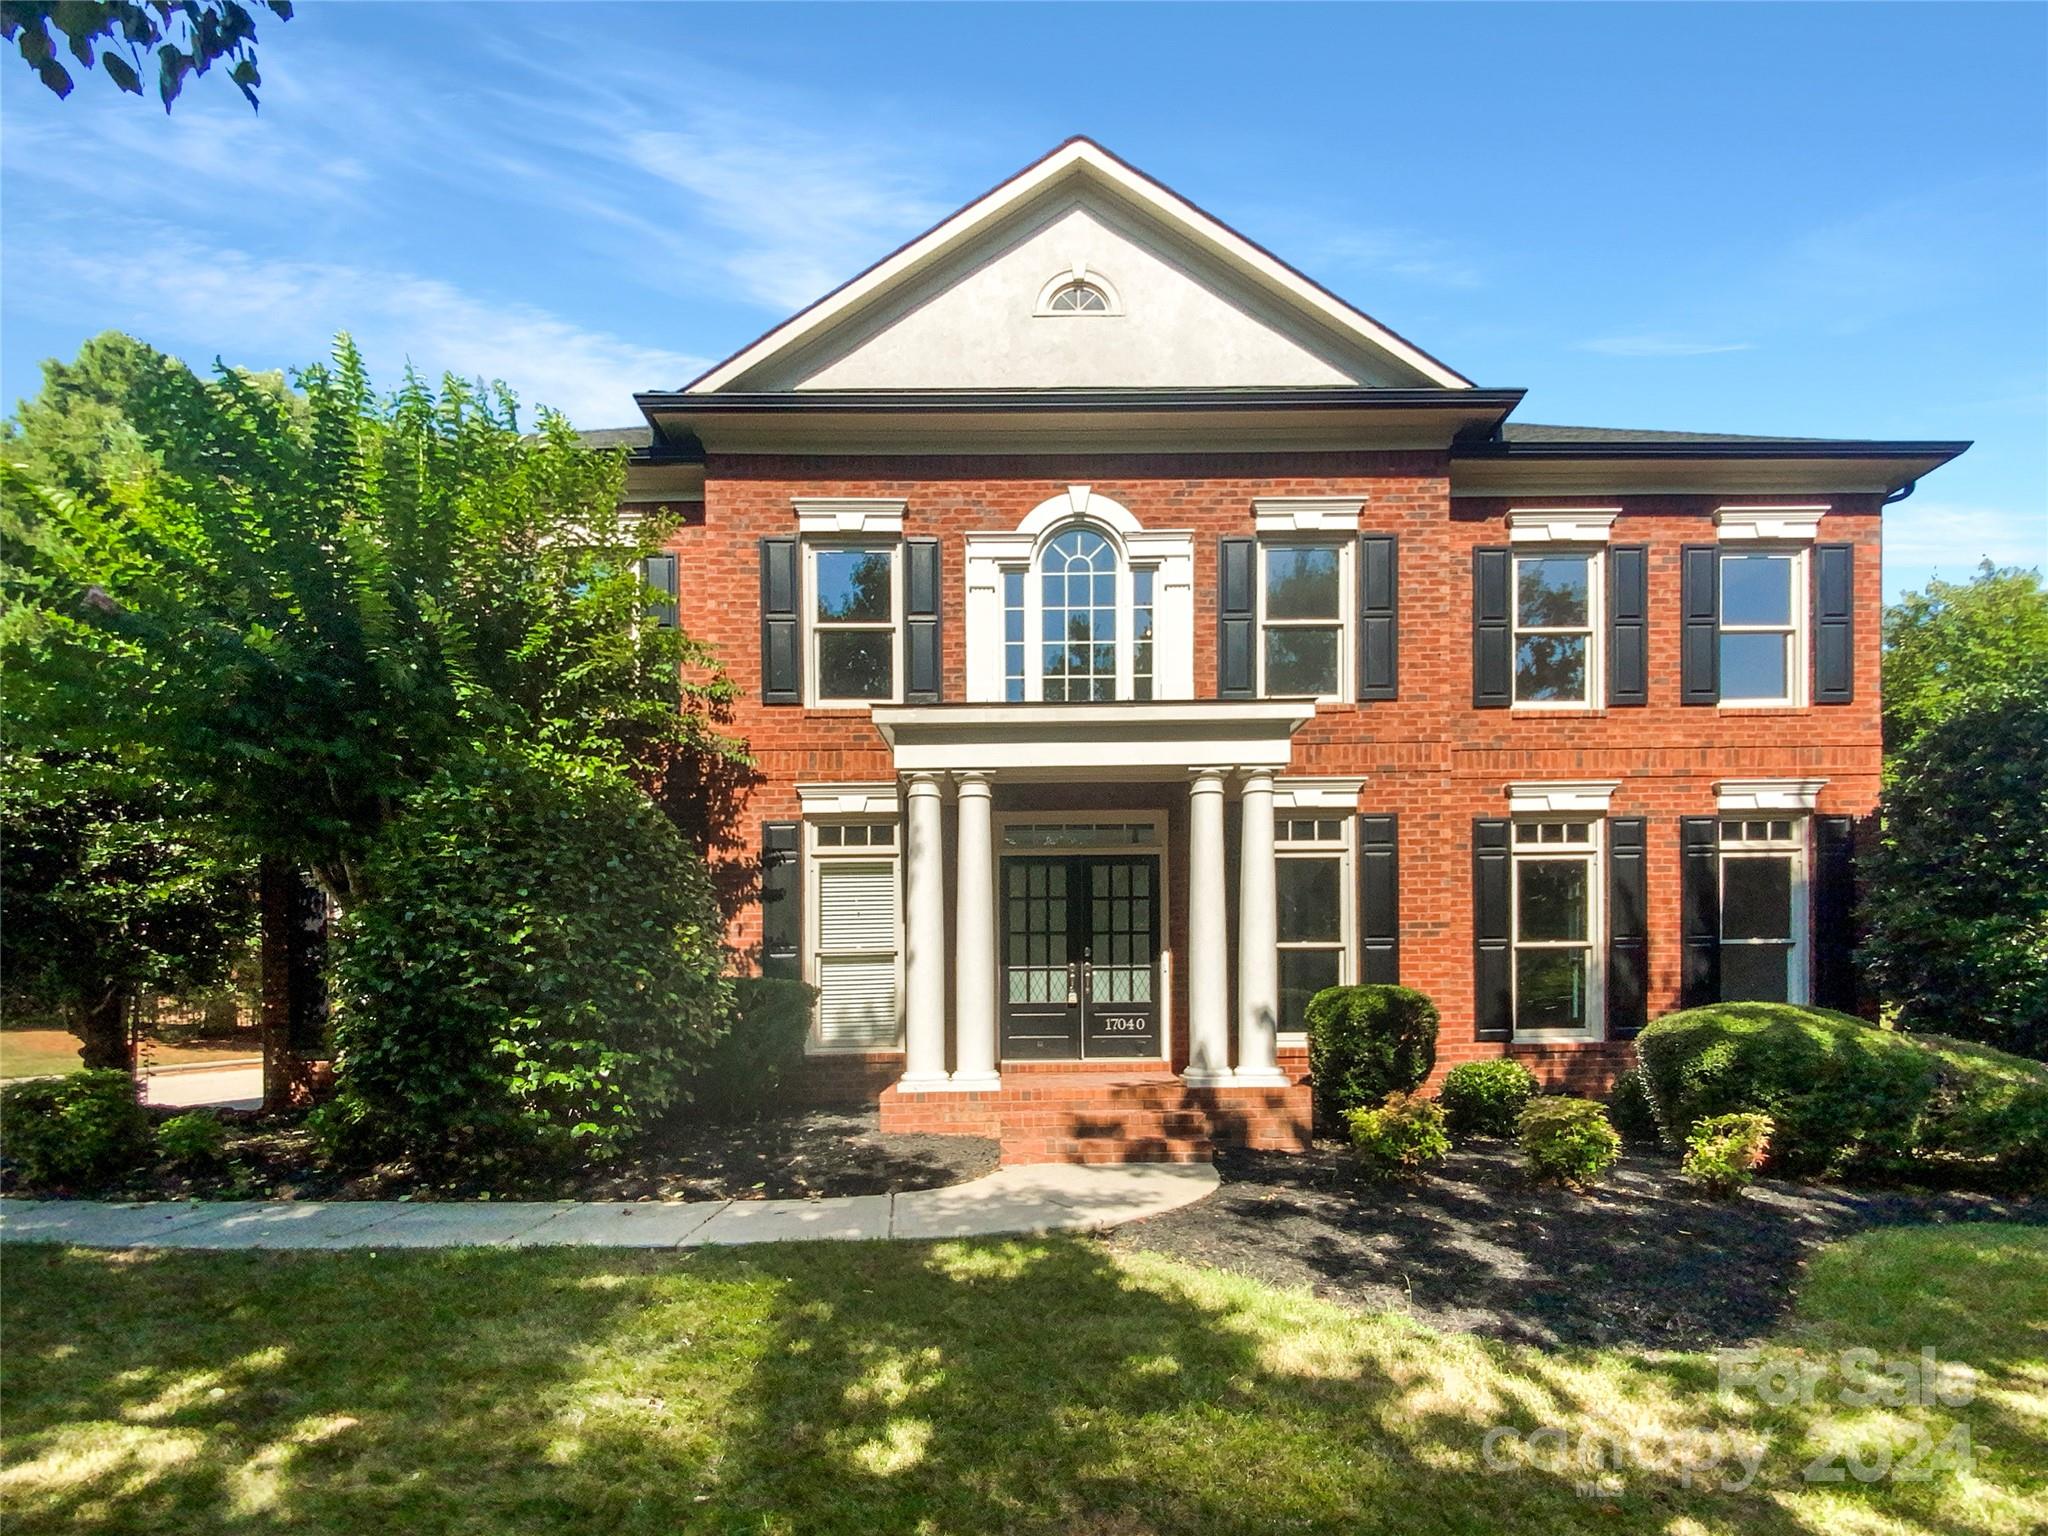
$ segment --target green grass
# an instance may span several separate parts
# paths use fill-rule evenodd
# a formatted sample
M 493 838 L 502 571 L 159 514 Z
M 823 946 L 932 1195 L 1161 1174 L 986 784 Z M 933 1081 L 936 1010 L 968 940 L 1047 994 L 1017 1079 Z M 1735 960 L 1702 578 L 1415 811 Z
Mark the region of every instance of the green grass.
M 64 1030 L 44 1029 L 0 1029 L 0 1079 L 60 1075 L 82 1069 L 77 1038 Z
M 509 1531 L 861 1533 L 1006 1531 L 1122 1536 L 1239 1532 L 1959 1533 L 2040 1531 L 2048 1512 L 2048 1230 L 1977 1227 L 1869 1235 L 1819 1259 L 1780 1345 L 1810 1361 L 1855 1344 L 1907 1356 L 1928 1345 L 1983 1372 L 1968 1406 L 1845 1414 L 1717 1391 L 1712 1356 L 1592 1351 L 1552 1354 L 1424 1330 L 1149 1256 L 1119 1257 L 1088 1241 L 802 1246 L 652 1255 L 483 1251 L 270 1255 L 130 1254 L 9 1247 L 0 1299 L 6 1366 L 0 1490 L 12 1531 L 483 1533 Z M 1762 1477 L 1744 1493 L 1685 1485 L 1676 1471 L 1630 1466 L 1590 1495 L 1574 1467 L 1534 1464 L 1489 1472 L 1481 1453 L 1488 1427 L 1596 1430 L 1653 1449 L 1697 1451 L 1721 1436 L 1753 1436 L 1764 1450 Z M 1918 1483 L 1807 1485 L 1800 1468 L 1838 1442 L 1907 1443 L 1923 1424 L 1937 1440 L 1961 1424 L 1978 1448 L 1975 1472 Z

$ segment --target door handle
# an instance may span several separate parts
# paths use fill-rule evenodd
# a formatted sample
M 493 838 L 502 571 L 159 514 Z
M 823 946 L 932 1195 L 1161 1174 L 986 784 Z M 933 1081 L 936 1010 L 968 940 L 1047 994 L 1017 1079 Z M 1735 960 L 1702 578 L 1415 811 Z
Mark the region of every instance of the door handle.
M 1077 976 L 1080 962 L 1070 962 L 1067 968 L 1069 985 L 1066 1001 L 1068 1006 L 1076 1006 L 1079 1002 L 1079 990 Z

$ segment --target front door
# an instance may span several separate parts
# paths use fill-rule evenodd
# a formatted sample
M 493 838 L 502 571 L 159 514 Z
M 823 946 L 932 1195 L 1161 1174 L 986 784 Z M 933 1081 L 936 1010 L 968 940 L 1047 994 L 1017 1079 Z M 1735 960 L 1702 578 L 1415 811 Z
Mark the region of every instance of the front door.
M 1007 1060 L 1149 1059 L 1161 1056 L 1158 995 L 1158 856 L 1146 855 L 1018 856 L 1002 860 L 1003 924 L 1002 1056 Z

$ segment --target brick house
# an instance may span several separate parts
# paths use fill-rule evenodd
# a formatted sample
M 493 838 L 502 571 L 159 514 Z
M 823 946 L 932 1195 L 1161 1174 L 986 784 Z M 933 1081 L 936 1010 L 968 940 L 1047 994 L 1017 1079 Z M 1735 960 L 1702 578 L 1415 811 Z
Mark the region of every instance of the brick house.
M 1745 437 L 1529 425 L 1511 419 L 1523 391 L 1478 386 L 1096 145 L 1074 139 L 680 390 L 641 394 L 628 498 L 683 513 L 671 552 L 650 570 L 746 694 L 733 719 L 760 768 L 740 828 L 762 883 L 729 938 L 763 968 L 817 985 L 806 1092 L 879 1104 L 884 1127 L 997 1134 L 1007 1161 L 1202 1157 L 1219 1140 L 1299 1148 L 1309 1130 L 1303 1007 L 1328 984 L 1399 980 L 1440 1006 L 1439 1067 L 1509 1053 L 1552 1083 L 1602 1089 L 1646 1019 L 1695 1000 L 1769 997 L 1855 1007 L 1848 924 L 1856 829 L 1878 798 L 1881 511 L 1966 444 Z

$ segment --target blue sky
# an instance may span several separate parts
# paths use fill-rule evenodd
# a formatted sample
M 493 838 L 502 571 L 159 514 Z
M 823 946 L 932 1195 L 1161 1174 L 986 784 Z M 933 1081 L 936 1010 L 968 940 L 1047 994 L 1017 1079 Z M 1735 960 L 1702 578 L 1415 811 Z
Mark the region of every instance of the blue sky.
M 1074 132 L 1102 142 L 1483 384 L 1526 386 L 1528 421 L 1837 436 L 1971 438 L 1978 445 L 1888 519 L 1887 588 L 1966 573 L 1977 558 L 2048 563 L 2048 6 L 781 7 L 313 4 L 264 29 L 261 116 L 216 77 L 195 83 L 170 119 L 90 75 L 60 104 L 10 56 L 0 71 L 0 397 L 33 392 L 37 361 L 118 326 L 190 359 L 268 368 L 312 361 L 336 328 L 354 330 L 384 384 L 404 363 L 498 377 L 588 426 L 629 423 L 633 388 L 674 387 Z

